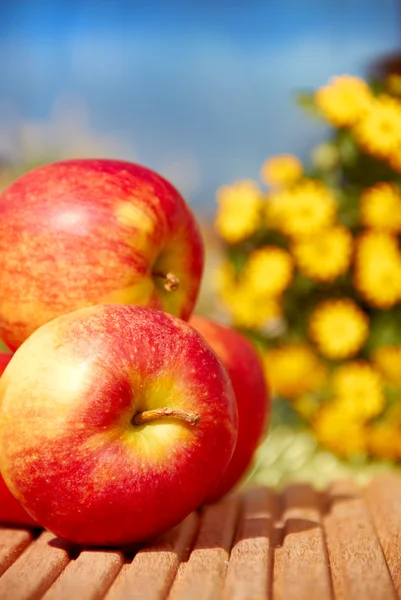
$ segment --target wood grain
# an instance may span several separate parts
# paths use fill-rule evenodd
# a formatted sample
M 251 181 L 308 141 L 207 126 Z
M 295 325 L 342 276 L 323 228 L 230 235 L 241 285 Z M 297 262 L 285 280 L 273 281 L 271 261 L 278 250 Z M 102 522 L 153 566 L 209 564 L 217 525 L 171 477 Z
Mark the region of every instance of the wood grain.
M 31 544 L 19 558 L 11 565 L 0 579 L 0 600 L 32 600 L 40 598 L 66 566 L 70 560 L 69 556 L 68 545 L 62 542 L 48 532 L 43 532 L 35 542 Z
M 33 538 L 32 532 L 28 530 L 23 530 L 1 527 L 0 528 L 0 577 L 6 570 L 12 564 L 31 542 Z
M 244 504 L 228 566 L 223 595 L 226 600 L 240 600 L 270 598 L 271 582 L 272 577 L 273 545 L 272 538 L 275 519 L 278 507 L 277 495 L 271 490 L 266 488 L 252 490 L 245 494 Z
M 391 580 L 386 562 L 368 509 L 359 491 L 351 481 L 333 484 L 327 495 L 326 513 L 324 517 L 324 523 L 334 591 L 336 600 L 396 600 L 395 590 Z
M 205 507 L 203 512 L 198 536 L 193 549 L 187 562 L 181 563 L 175 580 L 168 598 L 172 600 L 215 600 L 221 597 L 223 589 L 225 576 L 227 569 L 230 551 L 235 531 L 240 499 L 236 496 L 232 496 L 217 504 Z
M 283 506 L 283 538 L 282 542 L 275 552 L 273 597 L 278 600 L 331 600 L 332 594 L 328 560 L 322 527 L 320 499 L 317 493 L 308 485 L 296 485 L 285 490 L 282 498 Z
M 368 485 L 365 491 L 365 497 L 372 514 L 377 532 L 388 566 L 397 594 L 401 599 L 401 479 L 392 475 L 383 475 L 378 477 Z
M 95 600 L 102 599 L 124 564 L 124 556 L 122 552 L 112 550 L 108 551 L 83 550 L 76 559 L 70 561 L 65 569 L 44 596 L 44 600 L 70 600 L 76 598 L 82 600 Z
M 182 524 L 160 538 L 154 543 L 144 548 L 137 553 L 132 562 L 125 564 L 108 595 L 106 600 L 158 600 L 166 597 L 177 572 L 180 562 L 185 561 L 190 551 L 198 526 L 198 515 L 195 513 L 188 516 Z

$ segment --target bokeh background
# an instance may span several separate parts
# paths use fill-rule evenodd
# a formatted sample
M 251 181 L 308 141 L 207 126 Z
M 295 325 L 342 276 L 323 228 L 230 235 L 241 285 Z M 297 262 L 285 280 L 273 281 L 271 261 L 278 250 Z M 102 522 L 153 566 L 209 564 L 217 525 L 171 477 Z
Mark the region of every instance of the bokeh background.
M 13 160 L 39 160 L 45 155 L 99 154 L 137 160 L 167 175 L 182 191 L 199 212 L 213 214 L 215 187 L 237 178 L 254 178 L 262 161 L 269 155 L 290 151 L 304 157 L 315 141 L 325 135 L 325 127 L 306 120 L 293 101 L 294 92 L 322 85 L 332 74 L 349 73 L 363 76 L 378 61 L 398 51 L 401 43 L 400 5 L 398 0 L 193 0 L 150 0 L 143 2 L 127 0 L 3 0 L 0 4 L 0 156 Z
M 62 158 L 92 156 L 121 158 L 136 161 L 155 169 L 172 181 L 189 201 L 202 224 L 207 246 L 207 268 L 198 310 L 215 317 L 226 319 L 216 296 L 213 275 L 227 250 L 215 230 L 216 189 L 236 181 L 258 179 L 262 163 L 272 156 L 288 152 L 306 162 L 314 148 L 332 136 L 331 122 L 309 118 L 294 99 L 297 93 L 320 88 L 334 75 L 348 74 L 364 79 L 401 71 L 401 5 L 399 0 L 244 0 L 149 0 L 145 2 L 126 0 L 0 0 L 0 187 L 5 185 L 22 172 L 38 164 Z M 271 430 L 261 448 L 251 475 L 253 481 L 275 484 L 301 479 L 324 485 L 331 479 L 347 473 L 364 480 L 377 470 L 394 468 L 394 458 L 375 460 L 363 453 L 352 458 L 322 446 L 308 427 L 301 427 L 297 416 L 276 399 Z

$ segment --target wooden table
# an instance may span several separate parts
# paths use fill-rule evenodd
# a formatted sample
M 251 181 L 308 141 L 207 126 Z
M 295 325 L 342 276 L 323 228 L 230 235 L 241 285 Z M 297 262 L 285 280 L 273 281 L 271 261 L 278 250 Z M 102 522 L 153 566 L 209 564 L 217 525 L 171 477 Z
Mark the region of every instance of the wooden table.
M 111 550 L 90 550 L 72 547 L 47 532 L 0 527 L 0 600 L 22 600 L 43 598 L 47 600 L 82 600 L 106 598 L 110 600 L 157 600 L 163 598 L 178 600 L 258 599 L 291 600 L 389 600 L 401 598 L 401 479 L 387 474 L 375 479 L 365 489 L 359 489 L 351 482 L 338 482 L 325 492 L 317 492 L 307 485 L 297 485 L 287 488 L 279 494 L 270 489 L 260 488 L 237 494 L 196 514 L 192 514 L 179 526 L 155 542 L 130 553 Z

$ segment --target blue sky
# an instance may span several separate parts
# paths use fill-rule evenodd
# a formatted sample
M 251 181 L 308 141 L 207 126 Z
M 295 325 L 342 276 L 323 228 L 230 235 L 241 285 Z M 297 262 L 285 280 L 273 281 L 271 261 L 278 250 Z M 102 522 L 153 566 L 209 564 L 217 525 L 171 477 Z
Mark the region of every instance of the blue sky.
M 257 176 L 263 158 L 278 152 L 298 152 L 304 157 L 314 141 L 325 135 L 323 130 L 304 116 L 294 104 L 293 95 L 296 90 L 321 85 L 332 75 L 346 72 L 364 75 L 372 60 L 397 50 L 401 42 L 400 0 L 247 0 L 150 0 L 143 2 L 128 0 L 3 0 L 0 4 L 0 125 L 11 137 L 21 122 L 42 122 L 50 118 L 60 97 L 73 97 L 85 104 L 91 130 L 105 136 L 110 134 L 124 142 L 120 154 L 167 173 L 198 207 L 212 207 L 215 187 L 234 179 Z

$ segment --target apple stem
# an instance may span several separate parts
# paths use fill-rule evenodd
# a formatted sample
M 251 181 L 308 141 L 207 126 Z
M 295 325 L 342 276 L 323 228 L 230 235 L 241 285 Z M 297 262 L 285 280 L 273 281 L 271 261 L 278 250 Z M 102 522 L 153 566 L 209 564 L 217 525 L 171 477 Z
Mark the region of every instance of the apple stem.
M 196 414 L 184 411 L 184 410 L 168 408 L 169 407 L 165 407 L 157 409 L 150 410 L 135 414 L 132 420 L 132 425 L 142 425 L 142 424 L 167 417 L 168 418 L 173 418 L 186 421 L 192 425 L 196 425 L 200 421 L 200 416 Z
M 153 276 L 158 277 L 164 279 L 164 288 L 169 292 L 177 290 L 179 287 L 179 279 L 173 273 L 169 272 L 165 274 L 161 272 L 153 272 Z

